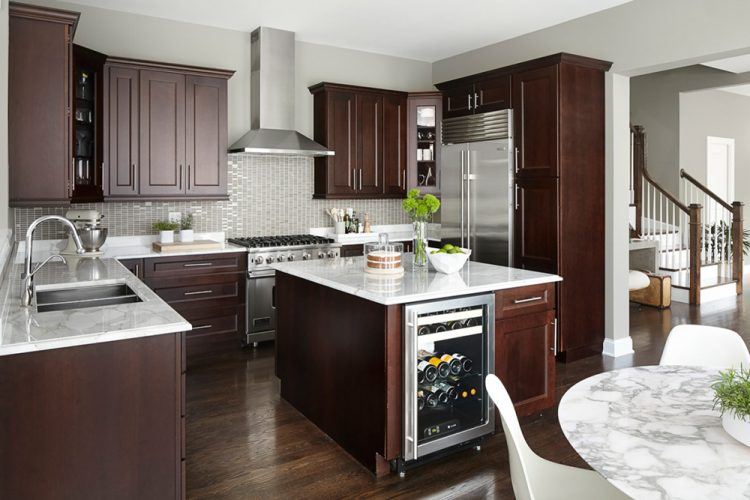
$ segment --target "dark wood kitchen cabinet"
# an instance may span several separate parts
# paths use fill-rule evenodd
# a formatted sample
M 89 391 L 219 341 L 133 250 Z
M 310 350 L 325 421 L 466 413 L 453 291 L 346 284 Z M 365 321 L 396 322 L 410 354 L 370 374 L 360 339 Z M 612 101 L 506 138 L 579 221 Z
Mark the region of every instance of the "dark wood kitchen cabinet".
M 604 75 L 612 63 L 575 55 L 561 53 L 436 85 L 444 92 L 444 106 L 471 85 L 478 89 L 485 84 L 495 89 L 481 92 L 475 113 L 483 112 L 482 105 L 502 108 L 506 94 L 514 126 L 515 188 L 514 267 L 557 274 L 563 277 L 565 283 L 557 297 L 558 327 L 558 349 L 562 360 L 573 360 L 602 351 L 604 335 L 604 128 Z M 456 103 L 453 111 L 443 113 L 444 118 L 470 114 Z
M 451 118 L 505 109 L 509 108 L 511 104 L 511 75 L 490 73 L 489 75 L 477 75 L 437 85 L 443 96 L 443 118 Z
M 108 91 L 105 96 L 105 120 L 109 127 L 105 149 L 108 162 L 104 169 L 105 185 L 105 198 L 122 200 L 221 199 L 227 198 L 227 81 L 234 71 L 210 69 L 109 57 L 105 69 L 106 87 Z
M 507 389 L 519 416 L 529 415 L 555 405 L 555 347 L 557 323 L 555 317 L 555 284 L 543 284 L 526 287 L 504 290 L 496 292 L 495 349 L 495 363 L 496 373 Z
M 316 141 L 333 150 L 336 155 L 315 158 L 314 198 L 348 199 L 359 198 L 399 198 L 404 195 L 406 182 L 406 144 L 407 130 L 406 113 L 407 93 L 402 92 L 323 82 L 309 88 L 314 97 L 314 137 Z
M 72 96 L 72 41 L 79 17 L 79 13 L 11 2 L 9 6 L 8 101 L 8 129 L 9 201 L 11 206 L 20 206 L 69 203 L 73 188 L 73 163 L 71 159 L 72 127 L 71 118 Z
M 120 499 L 146 498 L 173 499 L 185 498 L 184 456 L 185 444 L 185 369 L 182 332 L 3 356 L 0 360 L 0 468 L 0 499 L 38 498 L 97 498 Z

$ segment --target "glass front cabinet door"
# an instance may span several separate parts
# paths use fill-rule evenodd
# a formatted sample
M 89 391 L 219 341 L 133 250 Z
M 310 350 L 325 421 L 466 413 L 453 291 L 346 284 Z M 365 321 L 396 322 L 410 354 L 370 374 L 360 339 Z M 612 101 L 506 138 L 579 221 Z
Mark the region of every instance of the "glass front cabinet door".
M 429 93 L 414 93 L 409 95 L 409 122 L 407 147 L 408 145 L 408 188 L 419 188 L 422 193 L 440 194 L 440 160 L 442 105 L 441 93 L 435 92 Z

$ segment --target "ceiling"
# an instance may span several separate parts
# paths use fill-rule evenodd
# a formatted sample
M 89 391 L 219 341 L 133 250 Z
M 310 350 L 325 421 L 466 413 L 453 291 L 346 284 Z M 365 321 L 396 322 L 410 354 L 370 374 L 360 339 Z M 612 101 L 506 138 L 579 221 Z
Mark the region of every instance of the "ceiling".
M 430 62 L 521 35 L 626 3 L 631 0 L 473 0 L 469 2 L 457 0 L 416 1 L 412 0 L 180 0 L 71 0 L 75 3 L 181 21 L 249 32 L 260 25 L 295 31 L 298 40 L 403 57 Z
M 749 54 L 723 59 L 703 63 L 703 65 L 734 73 L 742 73 L 750 71 L 750 54 Z
M 750 84 L 742 84 L 744 85 L 739 85 L 727 87 L 722 87 L 717 90 L 719 90 L 745 96 L 750 96 Z

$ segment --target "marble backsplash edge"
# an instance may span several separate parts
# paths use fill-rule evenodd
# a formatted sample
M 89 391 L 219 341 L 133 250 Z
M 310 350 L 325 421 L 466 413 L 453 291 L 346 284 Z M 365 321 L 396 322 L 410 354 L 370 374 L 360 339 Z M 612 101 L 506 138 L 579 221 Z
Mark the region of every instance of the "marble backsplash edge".
M 401 208 L 401 200 L 313 200 L 313 159 L 308 157 L 246 154 L 234 154 L 229 157 L 228 167 L 229 201 L 183 201 L 171 202 L 149 201 L 76 204 L 74 208 L 96 209 L 104 214 L 104 226 L 108 228 L 110 236 L 154 235 L 151 225 L 154 221 L 167 218 L 169 212 L 193 213 L 195 232 L 224 232 L 228 237 L 305 233 L 312 227 L 330 226 L 330 219 L 324 210 L 329 207 L 352 207 L 358 212 L 369 212 L 373 224 L 402 224 L 410 221 Z M 14 208 L 15 233 L 17 242 L 34 219 L 47 214 L 63 215 L 71 207 Z M 41 225 L 34 236 L 38 239 L 61 239 L 65 237 L 65 229 L 57 223 Z

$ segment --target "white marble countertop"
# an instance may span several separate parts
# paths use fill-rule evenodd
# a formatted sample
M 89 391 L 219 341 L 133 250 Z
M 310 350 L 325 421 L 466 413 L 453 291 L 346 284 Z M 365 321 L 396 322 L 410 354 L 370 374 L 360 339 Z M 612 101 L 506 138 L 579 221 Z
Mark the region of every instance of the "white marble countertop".
M 439 273 L 430 268 L 414 269 L 411 263 L 412 254 L 404 254 L 405 272 L 401 277 L 384 277 L 367 273 L 363 271 L 364 258 L 360 257 L 280 263 L 271 265 L 276 270 L 385 305 L 409 303 L 519 287 L 536 284 L 562 281 L 561 277 L 554 275 L 469 261 L 460 272 L 448 275 Z
M 37 290 L 68 287 L 79 285 L 97 285 L 125 283 L 140 297 L 142 302 L 59 311 L 37 312 L 35 306 L 25 307 L 20 306 L 21 277 L 24 265 L 16 263 L 10 264 L 7 277 L 0 287 L 0 356 L 51 349 L 186 331 L 192 330 L 192 326 L 122 265 L 114 259 L 80 258 L 69 256 L 66 264 L 52 261 L 36 274 L 34 279 Z
M 389 236 L 389 241 L 409 241 L 413 239 L 413 229 L 411 224 L 396 224 L 392 225 L 373 225 L 370 233 L 362 233 L 336 234 L 333 227 L 310 228 L 310 234 L 327 237 L 343 245 L 352 245 L 363 244 L 368 242 L 377 241 L 380 233 L 387 233 Z M 427 233 L 430 240 L 440 240 L 440 224 L 428 223 L 428 228 Z
M 719 412 L 713 409 L 713 392 L 710 386 L 717 374 L 716 370 L 696 367 L 672 366 L 645 366 L 602 373 L 584 380 L 573 386 L 562 398 L 558 412 L 561 427 L 568 440 L 581 457 L 616 487 L 635 499 L 737 499 L 750 497 L 750 449 L 732 438 L 723 430 Z

